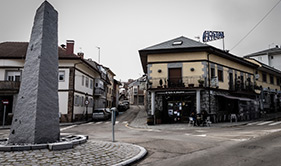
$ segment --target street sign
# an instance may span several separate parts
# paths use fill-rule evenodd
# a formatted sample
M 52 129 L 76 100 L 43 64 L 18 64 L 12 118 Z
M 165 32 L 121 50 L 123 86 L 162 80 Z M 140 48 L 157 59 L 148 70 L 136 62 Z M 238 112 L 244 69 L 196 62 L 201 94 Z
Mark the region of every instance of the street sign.
M 2 102 L 4 105 L 8 105 L 9 103 L 9 101 L 7 100 L 2 100 Z

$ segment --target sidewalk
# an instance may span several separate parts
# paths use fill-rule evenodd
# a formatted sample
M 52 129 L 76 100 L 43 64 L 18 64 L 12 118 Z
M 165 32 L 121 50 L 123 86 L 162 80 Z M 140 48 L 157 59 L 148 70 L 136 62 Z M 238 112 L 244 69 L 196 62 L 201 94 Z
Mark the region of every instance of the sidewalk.
M 177 130 L 190 129 L 195 127 L 188 124 L 184 123 L 164 124 L 154 125 L 148 125 L 146 124 L 147 120 L 147 114 L 143 106 L 139 106 L 140 110 L 137 116 L 129 125 L 129 126 L 133 128 L 146 129 L 170 129 Z M 265 117 L 264 117 L 250 121 L 230 122 L 211 123 L 211 127 L 233 127 L 238 126 L 245 125 L 252 122 L 259 121 L 265 121 L 274 119 L 281 118 L 281 112 L 277 112 L 279 113 L 274 113 L 266 114 Z M 199 128 L 200 127 L 196 127 L 194 128 Z

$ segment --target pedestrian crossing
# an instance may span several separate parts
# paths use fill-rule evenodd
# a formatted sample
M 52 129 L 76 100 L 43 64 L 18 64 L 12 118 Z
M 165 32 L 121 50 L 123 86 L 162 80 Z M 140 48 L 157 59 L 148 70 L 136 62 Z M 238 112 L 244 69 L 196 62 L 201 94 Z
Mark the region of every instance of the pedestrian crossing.
M 252 122 L 247 124 L 247 126 L 267 126 L 265 125 L 272 126 L 281 125 L 281 121 L 259 121 L 257 122 Z
M 110 121 L 100 121 L 96 122 L 90 122 L 81 124 L 82 126 L 89 125 L 101 125 L 105 124 L 110 125 L 113 123 Z M 65 127 L 64 127 L 59 130 L 62 131 L 73 128 L 74 127 L 79 126 L 77 125 L 73 125 Z M 128 123 L 128 121 L 124 121 L 120 122 L 121 121 L 117 121 L 116 120 L 115 125 L 120 124 L 124 124 L 124 125 Z

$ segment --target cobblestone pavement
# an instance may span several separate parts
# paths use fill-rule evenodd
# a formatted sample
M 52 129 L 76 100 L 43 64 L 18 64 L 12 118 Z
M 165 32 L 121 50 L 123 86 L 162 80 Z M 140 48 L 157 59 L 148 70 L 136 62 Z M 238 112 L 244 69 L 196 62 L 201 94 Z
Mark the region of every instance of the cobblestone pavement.
M 125 165 L 129 164 L 134 161 L 139 159 L 146 154 L 146 150 L 140 146 L 124 143 L 115 143 L 109 142 L 88 140 L 88 142 L 84 144 L 77 146 L 72 149 L 57 151 L 50 151 L 46 149 L 42 150 L 23 151 L 7 152 L 0 152 L 0 164 L 5 166 L 12 165 L 12 166 L 17 165 L 31 166 L 42 165 L 53 165 L 51 166 L 60 165 L 77 165 L 81 166 L 85 165 L 95 165 L 100 166 L 105 165 Z

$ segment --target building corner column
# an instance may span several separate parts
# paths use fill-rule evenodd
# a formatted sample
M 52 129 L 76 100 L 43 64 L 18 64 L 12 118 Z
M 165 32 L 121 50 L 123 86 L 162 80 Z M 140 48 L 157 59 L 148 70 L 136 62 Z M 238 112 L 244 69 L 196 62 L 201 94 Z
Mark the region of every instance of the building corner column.
M 201 113 L 200 104 L 201 106 L 200 101 L 200 90 L 196 90 L 196 113 L 199 114 Z

